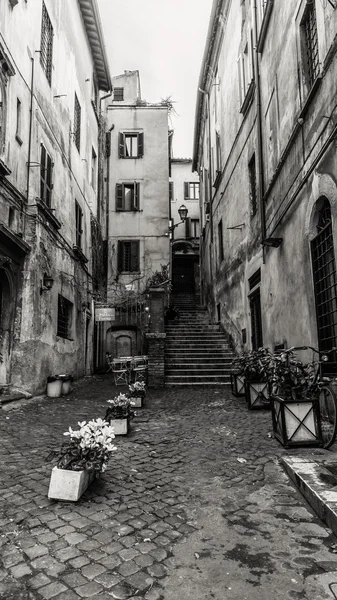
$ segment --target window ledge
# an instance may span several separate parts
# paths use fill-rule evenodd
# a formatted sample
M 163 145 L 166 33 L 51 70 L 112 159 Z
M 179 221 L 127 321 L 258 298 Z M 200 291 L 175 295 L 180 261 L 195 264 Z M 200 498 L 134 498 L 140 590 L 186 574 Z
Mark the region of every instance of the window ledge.
M 73 251 L 75 256 L 80 262 L 84 264 L 88 263 L 88 259 L 87 258 L 79 246 L 75 245 L 73 245 Z
M 274 3 L 274 0 L 269 0 L 267 3 L 262 22 L 261 27 L 260 34 L 258 40 L 257 47 L 257 51 L 262 54 L 263 49 L 270 18 Z
M 245 96 L 244 100 L 240 109 L 240 113 L 244 116 L 245 116 L 252 102 L 254 96 L 255 88 L 255 83 L 254 78 L 250 83 Z
M 47 206 L 44 201 L 43 201 L 39 198 L 36 199 L 37 202 L 38 210 L 40 210 L 48 221 L 49 221 L 54 228 L 58 230 L 61 229 L 61 223 L 56 217 L 53 213 L 52 209 Z
M 304 102 L 304 104 L 302 108 L 298 118 L 300 119 L 304 118 L 304 117 L 307 112 L 312 100 L 321 84 L 323 77 L 322 74 L 318 75 L 316 79 L 308 93 L 308 94 Z
M 17 133 L 15 136 L 15 138 L 16 140 L 20 146 L 24 143 L 23 142 L 21 138 Z

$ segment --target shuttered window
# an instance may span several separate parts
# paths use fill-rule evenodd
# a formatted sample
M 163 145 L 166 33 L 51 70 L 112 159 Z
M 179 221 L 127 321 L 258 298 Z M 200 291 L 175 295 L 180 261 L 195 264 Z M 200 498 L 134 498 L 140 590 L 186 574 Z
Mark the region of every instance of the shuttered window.
M 53 164 L 51 158 L 47 152 L 43 144 L 41 144 L 40 157 L 40 198 L 49 208 L 51 205 L 52 183 L 52 172 Z
M 114 96 L 113 97 L 114 101 L 123 101 L 124 99 L 124 88 L 122 87 L 115 87 L 113 91 Z
M 139 198 L 140 184 L 136 182 L 128 183 L 116 184 L 116 211 L 135 211 L 139 210 Z
M 76 242 L 76 246 L 81 249 L 82 247 L 83 219 L 83 212 L 80 206 L 76 200 L 75 202 L 75 224 Z
M 174 182 L 169 182 L 169 201 L 172 202 L 174 201 Z
M 184 199 L 188 199 L 193 200 L 199 199 L 199 182 L 184 182 Z
M 139 251 L 139 241 L 132 241 L 118 240 L 118 272 L 139 272 L 140 268 Z
M 120 132 L 118 142 L 118 154 L 120 158 L 142 158 L 144 154 L 144 136 L 143 132 L 134 132 L 128 133 L 124 132 Z
M 53 40 L 53 29 L 49 15 L 43 1 L 42 8 L 41 38 L 40 53 L 40 63 L 45 74 L 47 78 L 49 84 L 51 84 L 52 70 L 52 62 Z
M 78 151 L 80 151 L 81 129 L 81 107 L 78 99 L 76 94 L 75 92 L 74 105 L 74 129 L 73 133 L 74 137 L 74 141 Z

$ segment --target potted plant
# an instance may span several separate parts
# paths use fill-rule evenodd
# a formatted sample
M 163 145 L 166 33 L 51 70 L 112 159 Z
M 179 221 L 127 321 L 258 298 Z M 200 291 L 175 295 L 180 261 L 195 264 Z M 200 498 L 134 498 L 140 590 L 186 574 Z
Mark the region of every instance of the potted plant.
M 105 471 L 109 459 L 112 453 L 116 448 L 113 443 L 115 433 L 109 423 L 100 419 L 87 422 L 85 421 L 78 423 L 80 429 L 74 430 L 70 427 L 68 431 L 63 434 L 70 439 L 64 442 L 57 456 L 57 464 L 52 470 L 48 494 L 49 499 L 77 501 L 97 474 Z
M 112 399 L 107 400 L 109 406 L 106 412 L 105 418 L 110 424 L 114 429 L 115 435 L 125 435 L 129 432 L 130 426 L 130 421 L 133 416 L 133 413 L 131 409 L 131 400 L 126 394 L 120 393 L 119 395 Z
M 132 407 L 141 408 L 144 406 L 144 400 L 146 393 L 146 389 L 145 382 L 141 381 L 137 381 L 134 383 L 129 385 L 129 389 L 131 402 Z
M 274 355 L 273 392 L 271 399 L 274 437 L 286 447 L 313 446 L 322 446 L 318 414 L 318 397 L 312 394 L 312 386 L 314 367 L 313 363 L 302 363 L 291 350 L 283 353 Z
M 249 410 L 250 409 L 270 408 L 271 383 L 273 371 L 273 356 L 269 350 L 269 349 L 262 347 L 258 349 L 247 353 L 246 360 L 243 370 L 245 381 L 245 395 Z
M 62 385 L 63 381 L 62 376 L 56 375 L 52 375 L 54 376 L 48 376 L 47 381 L 47 389 L 46 393 L 48 397 L 60 397 L 62 392 Z
M 244 353 L 233 360 L 232 365 L 232 370 L 230 374 L 231 382 L 231 390 L 233 395 L 237 397 L 245 396 L 245 378 L 243 372 L 245 357 L 246 353 Z

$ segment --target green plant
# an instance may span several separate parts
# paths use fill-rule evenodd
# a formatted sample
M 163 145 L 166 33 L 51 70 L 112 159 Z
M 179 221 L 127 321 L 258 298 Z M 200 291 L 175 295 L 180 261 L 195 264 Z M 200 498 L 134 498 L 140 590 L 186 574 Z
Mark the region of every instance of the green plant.
M 233 362 L 233 369 L 250 381 L 260 379 L 269 381 L 273 374 L 273 356 L 268 348 L 261 347 L 257 350 L 248 351 L 236 358 Z
M 113 451 L 117 449 L 113 444 L 114 434 L 113 428 L 105 421 L 98 419 L 87 422 L 85 421 L 77 423 L 81 427 L 77 430 L 73 430 L 70 426 L 68 431 L 63 434 L 70 437 L 62 446 L 57 457 L 57 467 L 60 469 L 73 470 L 77 471 L 85 469 L 89 471 L 94 471 L 101 472 L 105 471 L 109 459 Z
M 310 395 L 315 368 L 313 363 L 303 363 L 302 361 L 298 360 L 294 352 L 287 352 L 273 355 L 273 360 L 272 383 L 277 393 L 289 397 L 298 398 L 302 398 Z
M 131 409 L 132 403 L 130 399 L 126 394 L 121 393 L 112 399 L 107 400 L 109 406 L 106 412 L 105 418 L 108 422 L 110 419 L 123 418 L 128 418 L 133 416 L 133 414 L 130 409 Z

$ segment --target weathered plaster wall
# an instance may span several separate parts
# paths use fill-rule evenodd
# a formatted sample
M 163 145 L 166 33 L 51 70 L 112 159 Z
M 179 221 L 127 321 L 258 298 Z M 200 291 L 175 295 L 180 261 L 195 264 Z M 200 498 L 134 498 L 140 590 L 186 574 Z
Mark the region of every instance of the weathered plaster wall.
M 20 2 L 12 9 L 9 2 L 2 2 L 0 8 L 1 35 L 16 73 L 8 78 L 7 91 L 6 142 L 2 159 L 12 172 L 7 178 L 13 187 L 12 193 L 0 192 L 0 220 L 13 231 L 19 233 L 32 247 L 24 263 L 22 292 L 18 298 L 19 332 L 13 340 L 10 382 L 34 392 L 44 390 L 47 375 L 67 371 L 76 376 L 84 375 L 92 369 L 92 321 L 90 317 L 92 312 L 91 277 L 91 247 L 90 216 L 97 213 L 97 175 L 92 179 L 92 148 L 98 156 L 98 118 L 92 105 L 94 67 L 88 40 L 78 3 L 58 0 L 44 0 L 53 28 L 53 54 L 51 86 L 40 64 L 40 49 L 42 2 Z M 40 197 L 40 150 L 42 142 L 53 161 L 52 213 L 62 225 L 58 231 L 36 206 L 36 199 Z M 70 339 L 56 337 L 59 293 L 73 303 Z M 76 243 L 75 220 L 75 199 L 83 211 L 81 250 L 89 261 L 84 269 L 71 250 Z M 81 106 L 81 135 L 80 152 L 76 148 L 73 137 L 75 92 Z M 52 291 L 39 293 L 44 272 L 55 278 Z M 21 118 L 20 137 L 16 136 L 17 122 L 17 98 L 21 103 Z M 31 154 L 29 159 L 28 150 L 30 115 L 31 119 Z M 27 163 L 30 158 L 29 187 L 27 195 Z M 9 205 L 16 209 L 10 223 Z M 30 114 L 31 86 L 32 82 L 33 95 L 32 114 Z M 86 338 L 90 343 L 85 351 Z M 27 215 L 24 223 L 21 214 Z

